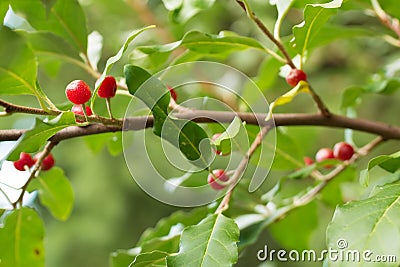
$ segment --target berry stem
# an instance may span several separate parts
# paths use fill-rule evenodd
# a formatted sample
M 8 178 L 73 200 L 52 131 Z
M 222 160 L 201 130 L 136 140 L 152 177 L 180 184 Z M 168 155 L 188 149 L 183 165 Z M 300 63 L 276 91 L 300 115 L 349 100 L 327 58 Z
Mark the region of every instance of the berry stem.
M 114 119 L 112 115 L 111 107 L 111 103 L 110 98 L 106 98 L 106 102 L 107 110 L 109 114 L 110 119 Z
M 89 122 L 89 120 L 86 110 L 86 105 L 85 104 L 81 104 L 83 113 L 84 113 L 84 115 L 86 122 Z

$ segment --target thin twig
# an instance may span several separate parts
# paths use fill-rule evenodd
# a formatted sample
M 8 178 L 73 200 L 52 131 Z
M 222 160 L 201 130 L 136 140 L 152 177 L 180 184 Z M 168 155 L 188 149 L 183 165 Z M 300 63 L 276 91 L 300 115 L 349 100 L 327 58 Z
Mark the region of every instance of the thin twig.
M 268 29 L 265 25 L 255 14 L 250 8 L 246 1 L 239 0 L 235 0 L 242 8 L 246 13 L 250 19 L 254 21 L 260 30 L 274 43 L 281 52 L 285 58 L 286 59 L 286 63 L 292 68 L 296 68 L 291 58 L 282 43 L 273 36 L 273 35 Z
M 41 153 L 34 166 L 33 167 L 32 171 L 27 181 L 21 189 L 22 189 L 22 191 L 18 199 L 13 203 L 12 204 L 14 208 L 17 208 L 18 203 L 21 207 L 24 195 L 28 187 L 30 182 L 35 178 L 41 167 L 44 159 L 49 155 L 51 151 L 58 143 L 59 142 L 53 142 L 49 141 Z
M 375 13 L 383 25 L 384 25 L 391 30 L 397 35 L 398 39 L 400 39 L 400 23 L 398 19 L 394 18 L 393 18 L 382 9 L 378 1 L 379 0 L 371 0 L 371 3 L 373 7 Z
M 267 134 L 272 128 L 273 130 L 273 126 L 274 125 L 270 124 L 263 127 L 258 134 L 243 158 L 236 169 L 235 170 L 230 180 L 231 184 L 231 186 L 229 190 L 220 203 L 218 207 L 215 212 L 216 213 L 221 213 L 225 211 L 229 206 L 230 198 L 231 200 L 232 193 L 238 182 L 240 178 L 246 169 L 246 168 L 251 157 L 259 146 L 262 144 L 262 141 Z

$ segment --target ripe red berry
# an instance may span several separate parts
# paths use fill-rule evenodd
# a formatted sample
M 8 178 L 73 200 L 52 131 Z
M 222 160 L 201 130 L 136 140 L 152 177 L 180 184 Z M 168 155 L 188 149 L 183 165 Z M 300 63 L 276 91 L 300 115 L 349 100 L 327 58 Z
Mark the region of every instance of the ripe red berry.
M 315 162 L 309 157 L 304 157 L 304 159 L 303 159 L 305 164 L 308 166 L 313 164 Z
M 55 160 L 51 153 L 49 155 L 45 157 L 42 163 L 41 170 L 46 171 L 51 169 L 55 164 Z M 41 154 L 42 153 L 39 153 L 35 155 L 34 159 L 35 163 L 39 158 Z
M 100 85 L 98 90 L 97 93 L 99 97 L 104 98 L 111 98 L 115 96 L 116 94 L 117 88 L 117 84 L 115 78 L 112 76 L 106 76 Z
M 15 161 L 13 164 L 16 169 L 20 171 L 25 171 L 25 167 L 26 165 L 29 169 L 30 168 L 35 164 L 35 162 L 32 158 L 30 154 L 23 152 L 19 154 L 21 155 L 20 156 L 19 160 Z
M 287 76 L 286 75 L 286 80 L 289 85 L 293 87 L 295 87 L 298 83 L 300 81 L 305 81 L 307 80 L 307 76 L 305 72 L 299 69 L 291 69 Z
M 66 95 L 69 100 L 73 103 L 78 105 L 86 103 L 91 97 L 91 92 L 89 87 L 84 81 L 80 80 L 75 80 L 73 81 L 67 85 L 66 90 Z
M 335 145 L 333 150 L 334 156 L 334 157 L 338 159 L 343 161 L 348 160 L 353 156 L 354 152 L 354 151 L 353 147 L 349 144 L 345 142 L 340 142 L 336 144 Z
M 177 95 L 176 92 L 172 87 L 168 86 L 167 86 L 169 90 L 171 96 L 174 101 L 178 100 L 177 99 Z
M 316 161 L 319 162 L 329 159 L 334 159 L 334 157 L 333 150 L 329 148 L 321 148 L 317 153 L 315 159 L 316 157 Z
M 83 110 L 82 105 L 74 105 L 71 110 L 74 114 L 81 115 L 83 116 L 84 114 Z M 93 115 L 91 108 L 89 106 L 85 106 L 87 116 L 89 116 Z M 83 123 L 81 122 L 86 122 L 78 119 L 77 120 L 76 118 L 76 122 Z
M 225 170 L 221 169 L 217 169 L 212 171 L 212 174 L 209 174 L 207 179 L 208 183 L 213 189 L 217 190 L 221 190 L 225 188 L 226 186 L 226 185 L 218 183 L 218 181 L 226 182 L 229 180 L 229 176 L 227 176 Z

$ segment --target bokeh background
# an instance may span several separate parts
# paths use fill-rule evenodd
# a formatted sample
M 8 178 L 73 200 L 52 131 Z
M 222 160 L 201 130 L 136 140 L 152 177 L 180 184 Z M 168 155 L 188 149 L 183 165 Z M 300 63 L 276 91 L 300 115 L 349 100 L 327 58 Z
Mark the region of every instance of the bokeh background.
M 75 192 L 75 204 L 71 217 L 65 222 L 56 221 L 45 209 L 40 209 L 46 223 L 46 265 L 50 267 L 89 266 L 108 267 L 110 253 L 120 248 L 132 248 L 145 228 L 154 226 L 159 219 L 169 215 L 178 208 L 166 205 L 151 198 L 138 187 L 127 169 L 123 155 L 119 153 L 121 136 L 110 134 L 106 145 L 97 136 L 70 140 L 61 143 L 54 151 L 57 165 L 63 169 L 71 181 Z M 180 39 L 185 32 L 194 29 L 215 34 L 222 30 L 230 30 L 242 35 L 255 37 L 271 48 L 270 43 L 248 19 L 234 1 L 220 0 L 210 9 L 200 13 L 183 25 L 171 22 L 171 17 L 160 0 L 80 0 L 86 14 L 89 31 L 98 31 L 103 37 L 103 55 L 99 65 L 101 71 L 108 57 L 114 55 L 129 33 L 134 29 L 156 22 L 162 30 L 144 33 L 132 46 L 139 44 L 160 44 Z M 305 67 L 310 81 L 332 111 L 340 113 L 341 94 L 345 88 L 363 85 L 383 63 L 389 62 L 399 56 L 399 52 L 384 42 L 364 37 L 350 40 L 339 40 L 314 52 Z M 333 214 L 333 207 L 322 201 L 309 204 L 318 206 L 318 221 L 306 217 L 308 206 L 294 212 L 271 228 L 274 234 L 267 230 L 260 236 L 259 242 L 241 253 L 237 266 L 313 266 L 309 263 L 270 263 L 261 265 L 256 256 L 257 251 L 267 245 L 272 248 L 324 249 L 326 227 Z M 40 69 L 41 86 L 55 103 L 62 103 L 66 101 L 64 93 L 65 85 L 75 79 L 82 79 L 93 85 L 94 79 L 78 68 L 67 64 L 51 67 L 51 61 L 48 69 Z M 298 144 L 299 153 L 312 158 L 318 148 L 324 146 L 331 147 L 343 138 L 343 130 L 311 127 L 295 127 L 284 129 Z M 399 124 L 399 103 L 400 91 L 389 97 L 374 94 L 366 95 L 357 110 L 359 117 Z M 235 52 L 227 58 L 217 60 L 239 69 L 252 78 L 256 75 L 265 57 L 254 51 Z M 343 25 L 363 25 L 373 28 L 379 26 L 376 20 L 362 13 L 344 13 L 333 18 Z M 253 0 L 251 4 L 259 17 L 272 29 L 277 10 L 265 1 Z M 277 112 L 313 112 L 314 108 L 308 97 L 300 95 L 292 104 L 277 109 Z M 33 121 L 33 116 L 15 115 L 1 119 L 1 129 L 29 127 Z M 269 101 L 289 89 L 283 78 L 279 78 L 262 90 Z M 301 21 L 303 15 L 299 9 L 292 9 L 282 30 L 284 36 L 290 33 L 291 27 Z M 393 147 L 399 145 L 388 141 L 369 157 L 361 161 L 358 168 L 363 170 L 368 159 L 376 154 L 394 152 Z M 348 200 L 356 198 L 361 194 L 356 182 L 350 181 L 342 189 Z M 261 191 L 268 189 L 284 173 L 277 171 L 272 171 Z M 37 105 L 31 97 L 6 97 L 7 100 L 26 105 Z M 119 107 L 113 107 L 119 117 L 124 116 L 124 108 L 129 100 L 118 95 Z M 370 140 L 371 135 L 355 133 L 356 143 L 361 146 Z M 127 56 L 121 63 L 116 65 L 112 71 L 115 76 L 122 76 L 122 66 L 129 60 Z M 308 242 L 296 243 L 296 235 L 310 235 Z M 181 95 L 179 100 L 188 97 L 196 95 Z M 314 225 L 312 233 L 308 231 L 310 225 Z M 105 111 L 104 106 L 97 106 L 99 110 Z M 289 186 L 297 187 L 297 180 Z M 137 157 L 145 156 L 138 152 Z M 321 266 L 322 262 L 314 265 Z

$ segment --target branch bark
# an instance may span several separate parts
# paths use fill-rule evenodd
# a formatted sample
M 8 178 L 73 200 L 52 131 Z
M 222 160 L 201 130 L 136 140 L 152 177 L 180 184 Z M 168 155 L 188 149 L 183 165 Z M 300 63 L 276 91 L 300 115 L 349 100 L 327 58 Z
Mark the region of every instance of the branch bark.
M 200 123 L 229 123 L 237 116 L 247 124 L 263 126 L 271 124 L 276 127 L 285 126 L 320 126 L 338 128 L 347 128 L 368 133 L 379 135 L 386 140 L 391 139 L 400 140 L 400 127 L 374 121 L 357 118 L 349 118 L 344 116 L 332 114 L 328 118 L 321 114 L 277 114 L 273 116 L 274 120 L 265 121 L 266 115 L 259 113 L 241 113 L 198 110 L 191 110 L 180 113 L 172 114 L 177 118 L 190 120 Z M 50 139 L 51 141 L 58 142 L 68 139 L 83 136 L 111 132 L 141 130 L 153 126 L 153 116 L 138 116 L 134 117 L 125 118 L 123 126 L 118 120 L 118 124 L 112 125 L 94 124 L 84 127 L 72 126 L 64 129 L 59 132 Z M 0 141 L 16 141 L 26 130 L 16 130 L 0 130 Z

